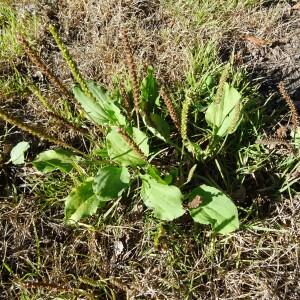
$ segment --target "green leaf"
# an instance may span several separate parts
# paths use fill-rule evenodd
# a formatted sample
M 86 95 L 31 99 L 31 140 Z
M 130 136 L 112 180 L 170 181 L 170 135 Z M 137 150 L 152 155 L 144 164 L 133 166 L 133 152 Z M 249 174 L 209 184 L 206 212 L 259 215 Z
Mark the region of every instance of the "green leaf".
M 170 221 L 179 217 L 183 215 L 185 212 L 182 205 L 182 200 L 183 196 L 181 193 L 180 189 L 175 186 L 170 186 L 159 182 L 150 176 L 148 175 L 142 175 L 142 183 L 141 196 L 146 206 L 154 211 L 154 215 L 158 218 L 162 220 Z
M 94 178 L 87 178 L 86 180 L 72 190 L 65 200 L 65 219 L 68 224 L 73 224 L 77 222 L 84 217 L 90 216 L 96 213 L 98 207 L 104 206 L 106 202 L 101 202 L 96 196 L 93 189 Z
M 178 176 L 179 176 L 179 172 L 178 168 L 172 168 L 167 175 L 163 177 L 163 181 L 167 184 L 168 184 L 168 185 L 177 180 Z
M 73 92 L 75 97 L 87 114 L 87 118 L 96 124 L 101 125 L 115 125 L 117 126 L 126 124 L 126 118 L 121 114 L 120 109 L 116 106 L 112 100 L 107 94 L 102 87 L 98 86 L 95 82 L 89 81 L 88 80 L 87 84 L 95 99 L 88 96 L 84 93 L 78 85 L 73 88 Z
M 152 113 L 156 105 L 156 102 L 159 97 L 159 90 L 157 82 L 154 76 L 154 72 L 153 67 L 149 66 L 147 71 L 147 75 L 143 80 L 141 84 L 141 105 L 142 111 L 146 112 L 146 114 L 151 113 Z
M 98 199 L 102 201 L 107 201 L 118 197 L 129 185 L 130 179 L 130 175 L 127 168 L 123 167 L 119 167 L 107 166 L 108 167 L 101 168 L 98 172 L 95 178 L 93 186 L 93 190 Z
M 113 128 L 106 137 L 107 144 L 107 148 L 110 159 L 119 164 L 123 166 L 134 166 L 143 165 L 147 162 L 141 158 L 135 151 L 133 151 L 129 144 L 125 141 L 123 136 L 117 132 L 117 128 Z M 147 158 L 149 154 L 148 138 L 144 133 L 137 128 L 133 127 L 127 131 L 128 134 L 138 146 Z
M 216 129 L 216 134 L 219 136 L 224 136 L 228 134 L 233 133 L 236 129 L 240 119 L 241 94 L 233 87 L 229 86 L 229 84 L 225 82 L 224 87 L 224 93 L 223 97 L 219 103 L 213 102 L 209 105 L 205 115 L 206 120 L 209 125 Z
M 55 170 L 59 170 L 66 173 L 70 172 L 73 168 L 75 163 L 79 161 L 80 159 L 81 158 L 75 155 L 71 152 L 66 150 L 60 149 L 56 149 L 58 150 L 51 150 L 45 151 L 39 154 L 33 162 L 33 164 L 37 169 L 38 170 L 44 173 L 48 173 L 53 171 Z
M 238 211 L 235 205 L 229 197 L 221 191 L 214 187 L 203 184 L 193 190 L 189 196 L 190 201 L 194 201 L 195 197 L 200 196 L 200 205 L 196 208 L 189 210 L 192 217 L 194 221 L 203 224 L 210 224 L 213 230 L 219 233 L 226 234 L 234 231 L 238 229 L 239 227 Z
M 154 166 L 153 165 L 149 165 L 146 170 L 147 174 L 158 182 L 163 184 L 167 184 L 164 179 L 163 180 L 160 176 L 160 173 L 158 169 Z
M 29 143 L 24 141 L 21 141 L 23 142 L 19 142 L 16 146 L 15 145 L 11 151 L 10 156 L 10 161 L 15 165 L 23 164 L 25 160 L 24 158 L 24 154 L 30 147 Z
M 154 113 L 150 113 L 148 118 L 147 114 L 143 119 L 144 123 L 147 127 L 156 137 L 162 139 L 160 140 L 166 141 L 170 140 L 170 128 L 168 123 L 159 115 Z

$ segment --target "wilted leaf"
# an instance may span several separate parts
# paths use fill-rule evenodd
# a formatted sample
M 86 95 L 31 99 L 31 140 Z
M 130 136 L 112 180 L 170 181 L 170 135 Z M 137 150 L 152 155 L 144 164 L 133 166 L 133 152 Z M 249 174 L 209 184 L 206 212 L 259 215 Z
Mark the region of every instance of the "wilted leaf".
M 95 178 L 93 186 L 93 190 L 99 200 L 103 201 L 107 201 L 116 198 L 128 187 L 130 179 L 130 175 L 127 168 L 123 167 L 119 167 L 107 166 L 108 167 L 101 168 L 98 172 Z
M 256 37 L 252 35 L 246 35 L 245 34 L 244 39 L 247 41 L 251 43 L 256 46 L 263 47 L 267 46 L 271 44 L 269 41 L 259 38 Z
M 198 195 L 197 194 L 193 200 L 192 198 L 192 202 L 191 200 L 187 205 L 188 208 L 193 209 L 198 208 L 201 203 L 202 203 L 202 200 L 200 196 Z
M 14 165 L 23 164 L 24 162 L 24 154 L 30 147 L 29 143 L 24 141 L 21 142 L 19 142 L 16 146 L 15 145 L 11 151 L 10 156 L 10 160 Z
M 109 156 L 112 160 L 123 166 L 132 166 L 143 165 L 147 162 L 141 158 L 130 146 L 121 134 L 117 130 L 116 128 L 112 128 L 112 129 L 106 137 L 107 144 L 107 148 Z M 149 155 L 148 139 L 146 135 L 138 129 L 134 127 L 132 130 L 127 130 L 132 132 L 128 133 L 144 154 L 145 156 Z
M 210 224 L 213 230 L 219 233 L 226 234 L 234 231 L 239 228 L 239 224 L 238 213 L 237 209 L 235 205 L 230 198 L 221 191 L 214 187 L 212 187 L 204 184 L 194 189 L 189 196 L 191 202 L 199 196 L 201 200 L 201 202 L 197 208 L 189 210 L 192 217 L 194 221 L 203 224 Z
M 182 205 L 182 199 L 183 197 L 179 188 L 160 183 L 149 175 L 141 176 L 142 182 L 141 196 L 144 202 L 147 207 L 153 209 L 154 215 L 158 218 L 162 220 L 170 221 L 179 217 L 183 215 L 185 212 Z
M 126 121 L 125 117 L 121 114 L 120 110 L 114 103 L 107 94 L 102 87 L 98 86 L 95 82 L 89 81 L 87 83 L 89 88 L 93 95 L 94 95 L 95 99 L 88 96 L 84 93 L 78 85 L 73 88 L 73 92 L 75 97 L 87 114 L 87 118 L 96 124 L 101 125 L 125 125 Z
M 206 120 L 209 125 L 216 128 L 216 134 L 219 136 L 224 136 L 231 133 L 235 131 L 239 122 L 240 118 L 240 110 L 241 102 L 240 104 L 241 95 L 234 87 L 230 87 L 228 83 L 224 83 L 224 94 L 220 102 L 220 103 L 213 102 L 209 105 L 205 115 Z
M 84 217 L 90 216 L 96 213 L 98 207 L 105 205 L 105 202 L 101 202 L 96 196 L 93 190 L 93 186 L 94 178 L 88 178 L 77 187 L 72 190 L 65 200 L 65 219 L 68 224 L 73 224 L 77 222 Z
M 44 173 L 48 173 L 57 170 L 68 173 L 69 172 L 73 169 L 75 163 L 79 161 L 80 159 L 81 158 L 75 155 L 71 152 L 66 150 L 60 149 L 56 149 L 58 150 L 51 150 L 45 151 L 39 154 L 35 160 L 33 161 L 33 165 L 40 171 Z

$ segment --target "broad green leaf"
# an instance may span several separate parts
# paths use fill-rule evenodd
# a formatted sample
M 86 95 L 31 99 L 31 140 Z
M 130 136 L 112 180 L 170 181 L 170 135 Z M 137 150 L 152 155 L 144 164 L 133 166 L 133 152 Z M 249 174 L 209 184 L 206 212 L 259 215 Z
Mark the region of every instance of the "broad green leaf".
M 155 113 L 150 113 L 148 118 L 147 114 L 143 119 L 144 123 L 151 132 L 157 137 L 164 141 L 166 141 L 170 140 L 170 128 L 168 123 L 159 115 Z
M 107 166 L 108 167 L 101 168 L 98 172 L 95 178 L 93 186 L 93 190 L 98 199 L 102 201 L 107 201 L 116 198 L 128 187 L 130 179 L 130 175 L 127 168 L 123 167 L 119 167 Z
M 206 120 L 209 125 L 216 129 L 216 134 L 219 136 L 224 136 L 231 133 L 235 131 L 239 122 L 240 118 L 241 94 L 233 87 L 231 87 L 228 83 L 224 83 L 224 95 L 219 103 L 213 102 L 209 105 L 205 115 Z
M 24 155 L 26 151 L 30 148 L 30 146 L 28 142 L 22 141 L 23 142 L 19 142 L 16 146 L 15 145 L 11 151 L 10 156 L 10 161 L 15 165 L 23 164 L 24 162 Z
M 88 119 L 95 123 L 99 125 L 115 125 L 117 126 L 126 124 L 126 118 L 121 114 L 120 109 L 116 106 L 112 100 L 107 94 L 102 87 L 98 86 L 95 82 L 89 81 L 87 84 L 95 99 L 92 98 L 86 95 L 78 85 L 73 88 L 73 92 L 75 97 L 85 111 Z
M 147 175 L 141 176 L 142 180 L 141 198 L 142 198 L 146 206 L 154 211 L 154 215 L 158 218 L 162 220 L 170 221 L 179 217 L 183 215 L 185 212 L 182 205 L 182 200 L 183 196 L 181 193 L 180 189 L 175 186 L 170 186 L 159 182 L 151 176 Z
M 116 126 L 122 125 L 126 125 L 126 119 L 121 113 L 120 109 L 104 90 L 103 88 L 99 86 L 94 82 L 90 81 L 88 84 L 89 88 L 94 95 L 98 101 L 100 105 L 103 105 L 105 111 L 108 115 L 109 117 L 110 125 L 118 125 Z
M 45 151 L 39 154 L 33 162 L 33 165 L 40 171 L 44 173 L 48 173 L 53 171 L 55 170 L 59 170 L 66 173 L 70 172 L 73 168 L 75 163 L 79 161 L 80 159 L 81 158 L 75 155 L 71 152 L 66 150 L 60 149 L 56 149 L 58 150 L 51 150 Z
M 156 102 L 159 97 L 159 90 L 157 82 L 154 76 L 154 72 L 152 67 L 148 67 L 147 74 L 147 75 L 143 80 L 141 84 L 141 106 L 142 110 L 148 114 L 148 113 L 152 113 L 156 105 Z
M 123 166 L 134 166 L 143 165 L 147 162 L 141 158 L 130 146 L 121 134 L 117 132 L 117 128 L 113 128 L 106 137 L 107 144 L 107 148 L 110 159 Z M 128 134 L 138 146 L 147 158 L 149 154 L 148 138 L 143 132 L 138 129 L 134 127 L 128 130 Z
M 88 178 L 78 186 L 73 189 L 70 193 L 65 200 L 65 219 L 68 224 L 73 224 L 77 222 L 84 217 L 90 216 L 96 213 L 98 207 L 104 206 L 106 202 L 101 202 L 96 196 L 93 189 L 94 178 Z
M 234 231 L 238 229 L 239 227 L 238 211 L 235 205 L 229 197 L 221 191 L 214 187 L 203 184 L 193 190 L 189 196 L 190 201 L 194 201 L 195 197 L 200 197 L 200 205 L 196 208 L 189 210 L 192 217 L 194 221 L 203 224 L 210 224 L 213 230 L 219 233 L 226 234 Z

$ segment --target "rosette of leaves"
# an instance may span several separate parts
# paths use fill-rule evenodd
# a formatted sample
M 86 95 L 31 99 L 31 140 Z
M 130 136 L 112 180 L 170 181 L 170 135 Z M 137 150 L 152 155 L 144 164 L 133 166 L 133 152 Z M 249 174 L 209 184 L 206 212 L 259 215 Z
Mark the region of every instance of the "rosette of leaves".
M 117 102 L 112 99 L 104 89 L 93 82 L 87 82 L 91 94 L 85 92 L 77 85 L 73 90 L 75 97 L 80 104 L 89 120 L 95 124 L 104 127 L 104 149 L 98 150 L 107 153 L 108 160 L 94 173 L 82 179 L 82 175 L 74 180 L 74 186 L 65 200 L 65 219 L 67 224 L 77 224 L 81 219 L 95 214 L 99 208 L 103 208 L 108 202 L 118 199 L 123 196 L 131 184 L 136 180 L 141 180 L 142 186 L 138 191 L 146 207 L 150 209 L 155 217 L 164 221 L 171 221 L 180 217 L 186 213 L 190 213 L 195 222 L 211 225 L 214 231 L 222 233 L 228 233 L 238 228 L 237 210 L 230 198 L 216 188 L 208 186 L 201 186 L 193 191 L 189 196 L 184 196 L 180 188 L 162 179 L 159 172 L 149 163 L 148 158 L 150 154 L 148 135 L 140 129 L 132 125 L 121 112 Z M 151 68 L 141 85 L 141 99 L 144 110 L 143 118 L 147 129 L 155 136 L 165 141 L 169 140 L 170 130 L 169 126 L 161 115 L 159 104 L 158 87 Z M 80 164 L 86 158 L 80 157 L 69 151 L 59 149 L 57 150 L 50 150 L 40 153 L 33 163 L 38 170 L 45 173 L 59 171 L 67 173 L 81 169 Z M 187 197 L 191 200 L 197 194 L 202 200 L 198 207 L 188 209 L 184 208 L 183 200 Z M 87 155 L 90 162 L 94 159 L 92 155 Z

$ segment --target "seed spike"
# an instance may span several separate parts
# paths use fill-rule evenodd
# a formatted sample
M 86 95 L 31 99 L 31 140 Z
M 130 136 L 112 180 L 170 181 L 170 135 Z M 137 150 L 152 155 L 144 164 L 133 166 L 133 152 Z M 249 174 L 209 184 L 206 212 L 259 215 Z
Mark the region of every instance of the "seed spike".
M 51 103 L 44 97 L 38 87 L 33 84 L 29 84 L 31 85 L 28 85 L 29 90 L 36 96 L 44 108 L 49 111 L 54 112 L 55 110 Z
M 78 127 L 70 122 L 59 113 L 56 110 L 42 94 L 38 87 L 34 86 L 36 85 L 31 84 L 30 86 L 29 84 L 29 88 L 32 92 L 39 100 L 46 110 L 49 116 L 50 115 L 56 121 L 61 125 L 63 125 L 68 128 L 74 131 L 78 132 L 82 134 L 86 134 L 89 132 L 88 131 L 82 128 Z
M 179 133 L 181 133 L 181 128 L 180 121 L 177 114 L 172 102 L 172 101 L 168 95 L 163 88 L 161 88 L 160 93 L 161 96 L 169 112 L 171 118 L 173 122 Z
M 187 94 L 182 106 L 181 119 L 181 136 L 183 140 L 184 141 L 188 140 L 187 129 L 188 115 L 189 109 L 191 105 L 192 101 L 191 96 L 190 94 Z
M 144 160 L 147 161 L 147 157 L 145 155 L 141 150 L 137 144 L 135 142 L 126 132 L 123 128 L 119 127 L 117 130 L 118 133 L 122 135 L 122 136 L 126 142 L 131 148 L 134 152 Z
M 48 115 L 52 118 L 58 123 L 70 129 L 71 130 L 85 135 L 89 133 L 88 132 L 86 129 L 79 127 L 76 126 L 63 117 L 54 112 L 48 111 Z
M 128 69 L 130 78 L 132 85 L 133 92 L 134 108 L 136 114 L 138 129 L 139 127 L 139 87 L 137 75 L 136 65 L 134 60 L 132 48 L 131 48 L 128 36 L 128 32 L 127 28 L 122 28 L 121 32 L 123 41 L 127 64 Z
M 229 70 L 230 64 L 227 64 L 224 69 L 221 75 L 219 82 L 217 91 L 214 99 L 215 103 L 219 104 L 221 102 L 224 92 L 224 86 L 226 81 L 227 81 L 229 74 Z
M 52 143 L 62 147 L 68 149 L 85 156 L 86 154 L 70 145 L 54 137 L 53 137 L 42 131 L 29 125 L 25 124 L 15 117 L 11 116 L 7 113 L 0 109 L 0 118 L 10 124 L 17 127 L 26 132 L 43 140 L 46 140 Z
M 121 83 L 120 86 L 120 91 L 122 99 L 122 103 L 127 113 L 128 118 L 131 119 L 131 105 L 130 100 L 127 94 L 125 89 L 124 84 Z
M 23 36 L 19 35 L 18 39 L 21 45 L 22 45 L 25 52 L 33 64 L 38 67 L 41 71 L 49 80 L 60 92 L 62 95 L 69 99 L 73 100 L 73 96 L 72 95 L 63 84 L 58 77 L 54 74 L 52 70 L 49 69 L 34 49 L 30 46 L 28 42 Z
M 296 130 L 300 123 L 299 118 L 299 116 L 295 105 L 293 101 L 286 91 L 283 81 L 281 81 L 278 86 L 280 94 L 286 102 L 288 106 L 291 113 L 291 119 L 294 133 Z
M 49 30 L 53 37 L 56 43 L 60 50 L 63 57 L 68 65 L 73 76 L 80 86 L 83 92 L 89 97 L 93 99 L 97 102 L 97 101 L 92 93 L 88 87 L 88 86 L 85 80 L 81 74 L 78 68 L 69 51 L 64 44 L 58 32 L 54 26 L 50 24 L 49 29 Z

